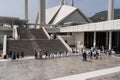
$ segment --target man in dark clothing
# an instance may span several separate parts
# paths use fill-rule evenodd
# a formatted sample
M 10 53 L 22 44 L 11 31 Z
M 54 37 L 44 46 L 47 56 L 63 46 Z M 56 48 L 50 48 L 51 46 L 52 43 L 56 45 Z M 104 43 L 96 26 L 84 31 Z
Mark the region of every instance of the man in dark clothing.
M 10 51 L 9 54 L 9 58 L 12 58 L 12 53 L 14 52 Z
M 22 60 L 23 57 L 24 59 L 24 53 L 25 52 L 21 51 L 21 56 L 20 54 Z
M 37 54 L 38 50 L 36 48 L 35 53 L 35 58 L 36 60 L 38 55 Z
M 87 55 L 85 51 L 84 51 L 82 55 L 83 57 L 83 61 L 87 61 Z
M 12 55 L 14 57 L 11 59 L 16 60 L 16 53 L 14 51 Z
M 16 56 L 18 60 L 19 58 L 19 52 L 16 52 Z

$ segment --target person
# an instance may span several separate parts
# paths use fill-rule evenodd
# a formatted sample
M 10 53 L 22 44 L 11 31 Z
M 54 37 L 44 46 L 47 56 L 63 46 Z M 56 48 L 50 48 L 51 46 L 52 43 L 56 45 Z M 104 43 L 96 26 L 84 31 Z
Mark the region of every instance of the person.
M 35 49 L 35 59 L 37 59 L 37 49 Z
M 12 53 L 14 52 L 10 51 L 8 55 L 10 59 L 11 57 L 12 59 Z
M 92 64 L 93 55 L 93 51 L 91 49 L 89 52 L 90 61 Z
M 3 59 L 7 59 L 7 55 L 4 55 Z
M 99 48 L 97 51 L 99 55 L 99 58 L 102 59 L 102 54 L 103 54 L 100 50 Z
M 12 54 L 12 60 L 16 60 L 16 55 L 15 50 Z
M 22 60 L 23 57 L 24 59 L 24 53 L 25 52 L 21 51 L 21 56 L 20 54 Z
M 41 49 L 40 52 L 40 59 L 42 59 L 42 54 L 43 54 Z
M 87 54 L 85 50 L 82 55 L 83 57 L 83 61 L 87 61 Z
M 46 58 L 48 58 L 48 51 L 45 51 Z
M 108 50 L 108 55 L 111 56 L 111 50 L 112 49 Z
M 96 50 L 95 59 L 98 59 L 99 55 L 99 54 Z
M 40 59 L 40 52 L 41 51 L 37 50 L 37 59 Z
M 19 52 L 16 52 L 16 58 L 19 59 Z

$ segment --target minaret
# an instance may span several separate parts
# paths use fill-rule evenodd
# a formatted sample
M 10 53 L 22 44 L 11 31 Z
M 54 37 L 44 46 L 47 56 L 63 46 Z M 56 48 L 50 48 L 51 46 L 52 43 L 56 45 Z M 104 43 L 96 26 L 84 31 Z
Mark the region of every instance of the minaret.
M 74 0 L 71 0 L 71 6 L 74 6 Z
M 63 5 L 64 5 L 64 0 L 61 0 L 60 4 Z
M 45 2 L 47 1 L 43 0 L 39 0 L 39 9 L 40 17 L 39 15 L 40 21 L 40 27 L 47 25 L 46 24 L 46 16 L 45 18 L 46 14 L 45 11 L 46 7 Z
M 66 2 L 66 0 L 64 0 L 64 5 L 68 4 Z
M 113 20 L 114 18 L 114 0 L 108 0 L 108 20 Z
M 66 0 L 61 0 L 60 3 L 61 5 L 65 5 L 66 4 Z
M 114 0 L 108 0 L 108 21 L 111 20 L 115 19 L 114 18 Z M 109 33 L 109 49 L 112 49 L 112 30 L 110 30 Z
M 25 0 L 25 20 L 28 20 L 28 0 Z

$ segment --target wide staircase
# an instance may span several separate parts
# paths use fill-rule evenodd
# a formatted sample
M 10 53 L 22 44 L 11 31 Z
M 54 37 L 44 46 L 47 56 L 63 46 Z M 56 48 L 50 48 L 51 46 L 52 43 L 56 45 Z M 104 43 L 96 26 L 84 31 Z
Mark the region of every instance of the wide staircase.
M 20 39 L 18 40 L 8 40 L 7 43 L 7 50 L 9 54 L 9 51 L 24 51 L 26 57 L 27 56 L 33 56 L 34 54 L 35 49 L 39 48 L 40 49 L 44 52 L 43 53 L 47 51 L 49 53 L 53 52 L 57 52 L 66 51 L 67 49 L 59 39 L 48 39 L 46 35 L 42 29 L 43 28 L 39 29 L 34 29 L 22 28 L 18 28 L 18 33 L 20 37 Z M 32 39 L 31 35 L 34 36 L 34 39 Z
M 18 29 L 17 30 L 20 37 L 20 39 L 31 39 L 33 35 L 35 38 L 36 39 L 48 39 L 46 35 L 42 29 L 43 28 L 37 29 L 31 29 L 22 27 L 18 27 Z
M 34 39 L 48 39 L 48 38 L 42 29 L 30 29 L 31 34 L 36 38 Z
M 46 51 L 51 53 L 52 51 L 53 53 L 56 52 L 66 51 L 66 47 L 62 44 L 60 40 L 56 39 L 57 40 L 48 40 L 44 39 L 46 40 L 8 40 L 8 45 L 9 43 L 8 47 L 9 46 L 8 50 L 9 49 L 8 51 L 12 50 L 13 51 L 24 51 L 24 52 L 26 56 L 30 56 L 34 55 L 34 50 L 38 48 L 40 48 L 43 52 L 47 52 Z

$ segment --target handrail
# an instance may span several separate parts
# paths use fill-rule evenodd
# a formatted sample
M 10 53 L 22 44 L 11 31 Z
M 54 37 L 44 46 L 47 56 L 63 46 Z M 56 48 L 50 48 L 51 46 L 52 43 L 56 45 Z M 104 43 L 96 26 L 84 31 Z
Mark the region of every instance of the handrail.
M 48 33 L 44 27 L 42 27 L 43 30 L 48 38 L 49 40 L 50 38 L 50 37 Z
M 15 25 L 13 28 L 13 37 L 16 41 L 18 39 L 18 35 L 17 28 Z
M 0 30 L 12 30 L 12 28 L 10 27 L 0 27 Z
M 72 50 L 69 45 L 65 42 L 61 36 L 57 36 L 57 37 L 64 45 L 68 50 L 68 51 L 72 51 Z
M 6 56 L 7 44 L 7 35 L 4 35 L 3 44 L 3 53 L 2 57 L 4 58 L 5 54 Z

